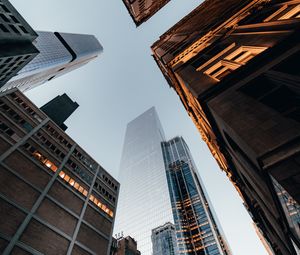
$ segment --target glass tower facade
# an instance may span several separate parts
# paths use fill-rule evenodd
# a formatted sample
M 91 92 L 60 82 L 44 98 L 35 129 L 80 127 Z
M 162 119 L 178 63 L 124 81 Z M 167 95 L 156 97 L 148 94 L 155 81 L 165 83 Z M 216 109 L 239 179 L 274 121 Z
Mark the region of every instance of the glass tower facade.
M 175 225 L 169 222 L 161 226 L 160 226 L 152 230 L 152 237 L 153 255 L 179 255 L 178 250 L 176 235 Z
M 167 142 L 163 142 L 162 145 L 167 175 L 169 189 L 175 225 L 176 226 L 177 238 L 180 254 L 191 255 L 227 255 L 231 254 L 229 249 L 219 227 L 216 222 L 216 218 L 210 205 L 203 185 L 197 173 L 196 167 L 194 163 L 188 147 L 182 137 L 176 137 Z
M 160 142 L 164 141 L 164 133 L 157 114 L 154 107 L 152 107 L 127 125 L 123 150 L 120 166 L 119 179 L 121 186 L 115 225 L 114 230 L 115 234 L 123 232 L 125 236 L 129 235 L 133 237 L 137 240 L 138 250 L 140 250 L 142 255 L 152 255 L 152 249 L 151 234 L 153 229 L 168 222 L 173 222 L 171 203 L 168 194 L 168 188 L 162 151 Z
M 103 50 L 102 46 L 96 38 L 92 35 L 49 32 L 37 31 L 38 36 L 34 43 L 35 46 L 40 52 L 33 60 L 19 71 L 17 75 L 12 78 L 6 85 L 1 88 L 1 91 L 16 87 L 23 92 L 35 87 L 82 66 L 98 56 Z

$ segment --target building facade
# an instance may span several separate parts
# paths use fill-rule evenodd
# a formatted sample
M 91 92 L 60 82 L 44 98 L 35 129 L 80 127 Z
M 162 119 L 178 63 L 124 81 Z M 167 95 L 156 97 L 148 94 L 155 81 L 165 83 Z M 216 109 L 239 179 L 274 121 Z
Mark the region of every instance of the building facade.
M 79 106 L 77 102 L 73 102 L 71 98 L 69 98 L 67 94 L 63 93 L 65 94 L 56 97 L 41 107 L 40 109 L 53 121 L 64 131 L 68 128 L 67 127 L 64 123 L 70 116 Z
M 299 68 L 300 40 L 299 36 L 300 20 L 300 1 L 270 0 L 231 0 L 227 1 L 215 0 L 207 0 L 163 35 L 152 47 L 155 60 L 171 87 L 175 89 L 185 107 L 220 166 L 227 174 L 241 196 L 251 216 L 276 254 L 296 254 L 300 246 L 300 236 L 285 209 L 276 189 L 277 182 L 299 206 L 300 198 L 300 144 L 299 94 L 300 81 Z
M 128 236 L 127 237 L 123 237 L 119 239 L 117 239 L 117 252 L 114 254 L 119 255 L 141 255 L 140 251 L 137 248 L 137 242 L 132 237 Z
M 153 255 L 179 255 L 179 252 L 177 242 L 176 232 L 175 225 L 169 222 L 163 225 L 156 228 L 152 230 L 152 235 L 151 237 L 152 241 Z
M 197 170 L 187 145 L 182 137 L 175 137 L 169 141 L 162 143 L 164 157 L 167 174 L 168 183 L 172 206 L 173 214 L 177 235 L 177 239 L 179 250 L 179 254 L 190 255 L 206 254 L 209 255 L 230 255 L 231 253 L 225 240 L 217 224 L 215 215 L 213 215 L 213 211 L 209 202 L 203 185 L 197 173 Z
M 150 18 L 163 7 L 171 0 L 122 0 L 125 5 L 136 26 L 139 26 Z
M 2 87 L 1 91 L 17 87 L 20 91 L 24 92 L 69 72 L 78 68 L 86 64 L 97 57 L 103 50 L 102 46 L 96 38 L 92 35 L 50 32 L 37 31 L 38 37 L 35 41 L 34 44 L 40 53 L 31 62 L 18 72 L 18 74 L 11 79 L 6 85 Z
M 0 169 L 0 248 L 1 254 L 96 254 L 103 255 L 109 253 L 119 188 L 119 183 L 115 180 L 96 162 L 23 94 L 14 89 L 0 94 Z
M 10 3 L 8 0 L 1 0 L 0 3 L 0 91 L 4 84 L 9 80 L 15 75 L 35 57 L 39 52 L 33 44 L 33 42 L 37 37 L 36 33 Z
M 167 222 L 173 222 L 172 212 L 170 199 L 168 195 L 168 189 L 164 164 L 163 156 L 161 148 L 161 142 L 164 141 L 164 133 L 154 107 L 148 110 L 130 122 L 128 123 L 126 131 L 119 173 L 119 180 L 121 184 L 120 195 L 114 231 L 115 234 L 123 232 L 125 236 L 134 236 L 138 244 L 138 249 L 144 255 L 151 255 L 152 251 L 151 234 L 152 229 Z

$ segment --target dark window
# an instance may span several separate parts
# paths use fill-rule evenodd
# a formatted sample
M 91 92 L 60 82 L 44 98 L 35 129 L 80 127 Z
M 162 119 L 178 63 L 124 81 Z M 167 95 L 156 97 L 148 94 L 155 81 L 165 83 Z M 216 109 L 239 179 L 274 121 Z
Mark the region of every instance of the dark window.
M 10 20 L 2 13 L 0 13 L 0 16 L 4 22 L 10 22 Z
M 15 33 L 20 34 L 19 30 L 13 25 L 11 24 L 9 25 L 10 27 Z
M 2 24 L 0 24 L 0 28 L 2 31 L 7 33 L 8 32 L 10 31 Z

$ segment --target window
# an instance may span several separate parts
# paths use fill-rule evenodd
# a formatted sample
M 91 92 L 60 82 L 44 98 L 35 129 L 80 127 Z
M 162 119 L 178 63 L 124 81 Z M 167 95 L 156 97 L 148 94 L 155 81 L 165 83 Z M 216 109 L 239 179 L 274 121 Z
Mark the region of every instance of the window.
M 220 61 L 205 70 L 204 73 L 208 75 L 218 81 L 222 80 L 224 77 L 231 73 L 235 70 L 249 62 L 250 60 L 267 49 L 267 47 L 244 46 L 242 46 L 237 49 L 231 53 L 229 54 Z M 216 57 L 212 58 L 216 60 Z M 203 69 L 203 66 L 199 68 Z M 220 54 L 217 55 L 220 56 Z
M 271 15 L 264 20 L 264 22 L 279 20 L 285 20 L 289 19 L 300 18 L 300 4 L 285 4 L 279 9 Z

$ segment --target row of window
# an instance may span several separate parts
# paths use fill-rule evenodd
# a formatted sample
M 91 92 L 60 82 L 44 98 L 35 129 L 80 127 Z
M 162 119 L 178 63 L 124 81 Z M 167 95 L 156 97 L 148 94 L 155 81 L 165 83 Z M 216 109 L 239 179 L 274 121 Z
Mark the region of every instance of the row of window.
M 108 192 L 100 183 L 97 179 L 94 186 L 101 194 L 102 194 L 108 198 L 108 199 L 114 203 L 116 202 L 116 201 L 115 197 Z
M 23 146 L 27 149 L 26 150 L 30 152 L 32 156 L 49 169 L 53 172 L 56 172 L 59 168 L 51 161 L 40 152 L 35 149 L 37 148 L 35 148 L 28 143 L 27 143 Z M 70 186 L 86 197 L 88 196 L 88 191 L 82 186 L 67 174 L 66 173 L 65 171 L 61 170 L 59 173 L 59 177 L 62 179 Z M 97 207 L 111 217 L 115 216 L 114 215 L 113 211 L 107 207 L 104 203 L 100 202 L 95 196 L 91 195 L 90 194 L 89 199 L 89 200 L 94 203 Z
M 19 106 L 25 110 L 25 112 L 26 112 L 39 122 L 42 122 L 42 118 L 30 107 L 18 96 L 17 95 L 16 93 L 12 93 L 8 95 L 10 96 L 9 97 L 13 99 Z M 29 58 L 29 55 L 28 56 Z
M 30 132 L 33 128 L 33 126 L 22 118 L 21 116 L 12 109 L 6 104 L 2 101 L 0 99 L 0 109 L 2 110 L 2 114 L 3 113 L 11 119 L 15 121 L 14 122 L 20 126 L 28 132 Z
M 18 142 L 20 139 L 20 137 L 9 127 L 4 123 L 0 121 L 0 131 L 6 135 L 6 136 L 10 137 L 13 141 Z
M 118 187 L 117 184 L 116 184 L 112 181 L 111 180 L 111 179 L 104 174 L 102 174 L 102 179 L 110 186 L 115 190 L 117 191 Z
M 46 127 L 47 132 L 53 137 L 57 139 L 60 143 L 68 149 L 70 149 L 71 148 L 73 143 L 72 143 L 66 139 L 61 135 L 60 135 L 58 131 L 54 130 L 56 129 L 52 127 L 51 124 L 48 124 Z

